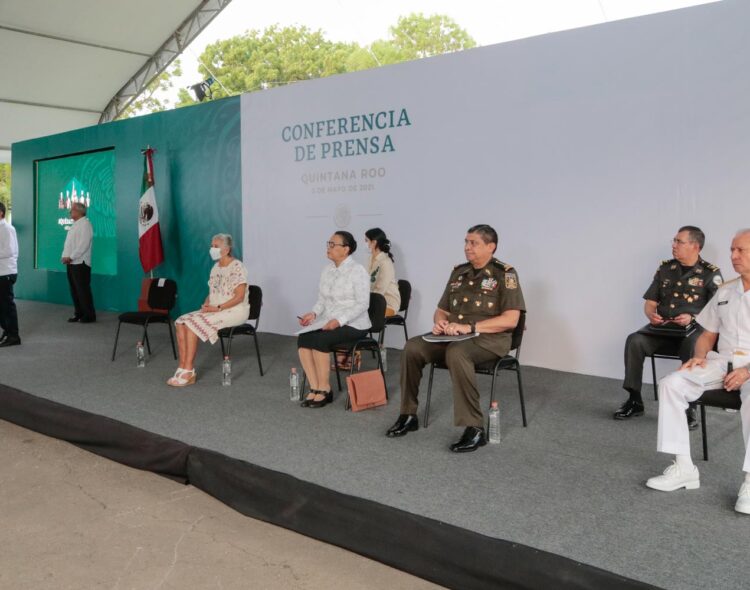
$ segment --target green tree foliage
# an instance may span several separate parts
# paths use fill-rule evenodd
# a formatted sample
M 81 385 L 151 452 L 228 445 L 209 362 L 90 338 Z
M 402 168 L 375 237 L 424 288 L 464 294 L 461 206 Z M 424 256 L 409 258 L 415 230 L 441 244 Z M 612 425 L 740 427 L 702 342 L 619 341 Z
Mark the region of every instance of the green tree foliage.
M 390 42 L 400 53 L 403 61 L 433 56 L 458 51 L 475 47 L 476 43 L 470 35 L 462 29 L 450 18 L 444 15 L 433 15 L 426 17 L 420 13 L 400 18 L 395 26 L 390 28 L 391 37 Z
M 4 203 L 8 209 L 11 205 L 11 164 L 4 164 L 0 163 L 0 202 Z
M 199 72 L 206 78 L 214 77 L 222 83 L 215 83 L 210 87 L 214 98 L 273 87 L 298 81 L 329 76 L 346 71 L 346 59 L 357 46 L 352 44 L 336 43 L 326 40 L 321 31 L 312 31 L 305 26 L 280 28 L 274 25 L 262 32 L 254 30 L 242 35 L 208 45 L 200 58 Z M 179 107 L 194 102 L 186 90 L 180 93 Z
M 442 15 L 411 14 L 400 18 L 395 26 L 391 27 L 389 39 L 379 40 L 364 48 L 355 43 L 338 43 L 327 40 L 321 30 L 313 31 L 304 26 L 281 27 L 275 24 L 261 32 L 256 30 L 208 45 L 200 57 L 199 70 L 204 79 L 215 78 L 211 91 L 214 98 L 266 89 L 299 81 L 366 69 L 470 48 L 477 45 L 471 36 L 449 17 Z M 176 107 L 195 104 L 196 100 L 186 88 L 179 89 Z M 159 80 L 159 84 L 171 83 L 171 73 Z M 153 110 L 163 110 L 164 104 L 157 101 Z

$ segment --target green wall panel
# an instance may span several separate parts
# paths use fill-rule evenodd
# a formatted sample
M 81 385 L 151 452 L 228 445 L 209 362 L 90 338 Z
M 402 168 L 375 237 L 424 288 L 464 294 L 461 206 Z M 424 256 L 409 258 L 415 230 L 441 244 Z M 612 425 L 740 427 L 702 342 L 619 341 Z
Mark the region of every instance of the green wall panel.
M 198 307 L 207 293 L 207 279 L 212 263 L 207 255 L 211 235 L 224 232 L 232 234 L 236 241 L 236 255 L 241 257 L 240 99 L 235 97 L 204 104 L 101 125 L 14 144 L 12 148 L 13 220 L 19 239 L 19 275 L 16 291 L 19 298 L 66 304 L 71 302 L 65 273 L 34 268 L 34 160 L 112 147 L 115 154 L 115 192 L 118 248 L 117 274 L 113 276 L 92 275 L 92 288 L 97 309 L 119 311 L 135 309 L 143 274 L 138 255 L 138 227 L 137 218 L 143 167 L 141 149 L 149 145 L 157 150 L 154 159 L 156 192 L 166 261 L 155 270 L 155 276 L 174 278 L 178 284 L 178 314 Z

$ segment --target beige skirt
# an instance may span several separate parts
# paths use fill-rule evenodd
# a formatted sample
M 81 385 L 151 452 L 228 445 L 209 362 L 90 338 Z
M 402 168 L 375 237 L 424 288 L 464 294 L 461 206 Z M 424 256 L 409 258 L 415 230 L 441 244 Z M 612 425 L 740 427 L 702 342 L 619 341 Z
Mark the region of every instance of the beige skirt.
M 215 312 L 208 312 L 196 311 L 185 314 L 176 319 L 175 323 L 180 324 L 184 324 L 204 342 L 208 341 L 213 345 L 218 339 L 218 331 L 224 328 L 232 327 L 240 325 L 247 321 L 249 313 L 249 305 L 240 304 L 228 309 Z

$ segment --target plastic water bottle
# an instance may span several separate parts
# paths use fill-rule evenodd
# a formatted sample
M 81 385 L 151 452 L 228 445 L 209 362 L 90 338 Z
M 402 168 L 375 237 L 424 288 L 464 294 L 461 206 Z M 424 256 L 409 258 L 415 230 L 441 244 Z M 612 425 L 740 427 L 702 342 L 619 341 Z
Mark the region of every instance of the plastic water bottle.
M 382 369 L 384 373 L 387 372 L 387 350 L 384 344 L 384 343 L 380 345 L 380 353 L 382 364 Z
M 500 413 L 497 401 L 492 401 L 489 413 L 489 434 L 488 438 L 489 442 L 495 444 L 500 443 Z
M 136 362 L 138 368 L 145 368 L 145 353 L 144 346 L 142 341 L 138 341 L 136 344 Z
M 225 356 L 223 360 L 222 367 L 222 386 L 230 386 L 232 382 L 231 371 L 231 360 L 229 356 Z
M 290 389 L 290 400 L 295 402 L 300 400 L 299 376 L 297 373 L 297 368 L 292 366 L 289 379 Z

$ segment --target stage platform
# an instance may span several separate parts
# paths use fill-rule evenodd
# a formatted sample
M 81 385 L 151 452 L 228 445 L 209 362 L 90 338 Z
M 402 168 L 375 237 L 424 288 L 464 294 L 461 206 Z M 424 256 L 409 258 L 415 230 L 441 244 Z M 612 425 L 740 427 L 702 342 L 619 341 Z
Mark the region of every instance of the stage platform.
M 178 390 L 164 384 L 175 368 L 164 325 L 151 327 L 152 354 L 145 368 L 136 368 L 134 346 L 140 331 L 123 325 L 117 359 L 110 361 L 117 314 L 100 313 L 98 324 L 67 324 L 71 308 L 23 300 L 18 304 L 23 345 L 0 351 L 0 417 L 49 434 L 49 420 L 65 420 L 65 408 L 71 408 L 79 426 L 90 420 L 81 410 L 184 443 L 170 458 L 180 463 L 192 447 L 202 450 L 190 464 L 205 466 L 211 457 L 221 457 L 220 465 L 202 471 L 198 486 L 217 496 L 231 487 L 226 501 L 247 514 L 274 522 L 270 514 L 280 514 L 281 525 L 346 547 L 348 518 L 356 520 L 360 543 L 376 551 L 349 548 L 447 586 L 462 587 L 535 587 L 545 576 L 559 587 L 585 587 L 746 588 L 746 543 L 750 519 L 734 513 L 733 506 L 741 480 L 742 442 L 738 415 L 708 410 L 711 461 L 697 460 L 702 482 L 700 490 L 660 493 L 645 488 L 645 479 L 661 471 L 670 459 L 655 452 L 657 405 L 647 400 L 646 417 L 616 423 L 610 416 L 624 398 L 618 381 L 524 366 L 528 427 L 523 429 L 514 375 L 503 376 L 498 384 L 503 441 L 468 455 L 453 455 L 447 448 L 461 433 L 452 426 L 452 403 L 447 372 L 436 372 L 429 427 L 396 440 L 383 436 L 398 414 L 398 350 L 388 350 L 388 385 L 393 397 L 389 406 L 355 414 L 344 410 L 344 394 L 324 409 L 303 409 L 288 400 L 288 370 L 298 365 L 294 338 L 261 332 L 260 345 L 266 376 L 260 377 L 251 338 L 238 337 L 233 346 L 234 382 L 230 388 L 220 386 L 220 347 L 200 346 L 197 385 Z M 432 573 L 409 564 L 409 547 L 441 556 Z M 332 512 L 328 533 L 298 518 L 308 497 L 325 529 L 327 505 Z M 268 498 L 240 497 L 243 485 L 265 490 Z M 286 498 L 292 487 L 298 492 L 296 503 L 272 505 L 273 497 Z M 254 470 L 239 483 L 230 479 L 248 465 Z M 700 459 L 700 433 L 693 433 L 693 456 Z M 213 486 L 210 474 L 228 477 L 229 484 Z M 481 390 L 488 395 L 490 378 L 479 377 Z M 485 586 L 475 581 L 481 570 L 488 572 Z M 450 538 L 464 541 L 463 550 L 450 546 Z M 496 570 L 508 571 L 505 580 L 489 575 Z M 44 399 L 63 405 L 44 408 Z M 251 502 L 267 503 L 256 511 Z

